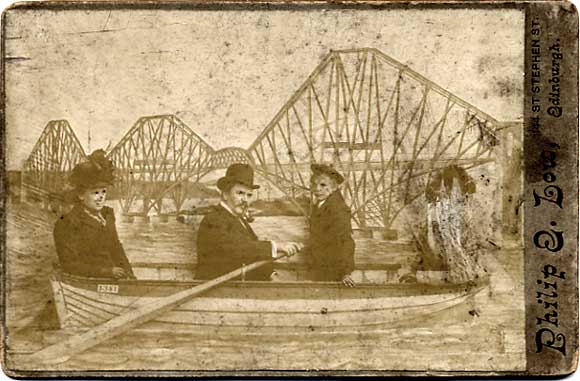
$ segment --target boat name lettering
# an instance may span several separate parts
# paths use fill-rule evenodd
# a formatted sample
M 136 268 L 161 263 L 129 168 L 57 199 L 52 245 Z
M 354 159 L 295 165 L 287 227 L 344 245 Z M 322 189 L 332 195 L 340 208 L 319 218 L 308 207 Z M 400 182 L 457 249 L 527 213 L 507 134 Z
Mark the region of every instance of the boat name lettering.
M 98 292 L 101 293 L 118 294 L 119 290 L 119 286 L 118 285 L 110 284 L 98 284 L 97 289 Z

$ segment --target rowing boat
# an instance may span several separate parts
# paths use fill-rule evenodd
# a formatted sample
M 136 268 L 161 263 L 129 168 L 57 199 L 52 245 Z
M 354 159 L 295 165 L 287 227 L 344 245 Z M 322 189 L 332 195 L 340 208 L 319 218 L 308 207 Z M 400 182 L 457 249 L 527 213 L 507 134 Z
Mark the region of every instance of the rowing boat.
M 462 304 L 488 286 L 487 279 L 477 283 L 445 284 L 406 283 L 398 284 L 359 284 L 353 289 L 331 282 L 309 282 L 303 281 L 281 282 L 233 281 L 225 284 L 189 301 L 144 324 L 139 330 L 188 334 L 257 334 L 323 332 L 351 332 L 391 325 L 406 320 L 430 315 Z M 174 281 L 120 280 L 85 278 L 58 272 L 50 278 L 61 327 L 86 329 L 99 325 L 115 317 L 201 283 L 201 281 Z

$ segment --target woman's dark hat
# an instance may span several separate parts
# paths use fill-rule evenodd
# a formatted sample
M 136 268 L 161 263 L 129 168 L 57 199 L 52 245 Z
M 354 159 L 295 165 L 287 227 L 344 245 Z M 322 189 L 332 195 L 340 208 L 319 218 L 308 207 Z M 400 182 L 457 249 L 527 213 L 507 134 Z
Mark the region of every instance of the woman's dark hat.
M 254 171 L 248 164 L 236 163 L 231 165 L 227 168 L 226 175 L 217 181 L 217 187 L 222 191 L 231 186 L 237 183 L 241 184 L 253 189 L 257 189 L 261 187 L 253 182 L 254 178 Z
M 441 170 L 434 175 L 426 189 L 426 198 L 429 203 L 437 200 L 442 186 L 443 184 L 445 192 L 451 192 L 453 188 L 455 179 L 457 179 L 457 184 L 459 185 L 459 189 L 462 195 L 471 194 L 476 193 L 476 185 L 465 169 L 456 165 L 451 165 L 441 169 Z
M 113 174 L 114 168 L 112 161 L 107 158 L 104 150 L 100 149 L 95 151 L 87 157 L 87 160 L 76 165 L 73 169 L 69 179 L 70 183 L 75 189 L 80 190 L 112 185 L 115 179 Z
M 320 164 L 311 164 L 311 169 L 314 175 L 318 175 L 323 174 L 328 176 L 336 181 L 337 184 L 340 184 L 344 182 L 344 177 L 330 165 Z

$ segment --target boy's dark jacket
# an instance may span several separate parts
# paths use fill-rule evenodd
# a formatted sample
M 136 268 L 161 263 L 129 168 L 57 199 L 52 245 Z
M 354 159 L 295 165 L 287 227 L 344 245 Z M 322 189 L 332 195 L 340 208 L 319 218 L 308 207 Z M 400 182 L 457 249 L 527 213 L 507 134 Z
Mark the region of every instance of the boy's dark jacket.
M 350 274 L 354 269 L 354 242 L 352 236 L 351 213 L 338 189 L 328 197 L 321 207 L 313 206 L 310 222 L 310 238 L 309 253 L 306 254 L 316 281 L 340 281 L 344 275 Z

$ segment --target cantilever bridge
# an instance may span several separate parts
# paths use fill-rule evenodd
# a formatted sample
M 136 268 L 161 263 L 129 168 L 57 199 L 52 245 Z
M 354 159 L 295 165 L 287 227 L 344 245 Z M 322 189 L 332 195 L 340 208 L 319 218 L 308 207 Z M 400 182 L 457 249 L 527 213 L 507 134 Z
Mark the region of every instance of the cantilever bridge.
M 22 173 L 22 185 L 25 190 L 29 190 L 47 197 L 51 197 L 57 195 L 62 192 L 64 183 L 66 184 L 68 174 L 78 162 L 82 161 L 86 156 L 81 144 L 69 124 L 66 120 L 55 120 L 49 122 L 45 128 L 24 165 Z
M 165 200 L 172 200 L 174 210 L 180 210 L 189 195 L 188 184 L 197 182 L 213 170 L 225 168 L 233 162 L 250 163 L 260 175 L 293 201 L 309 196 L 309 165 L 314 162 L 332 163 L 346 178 L 343 193 L 353 212 L 353 222 L 358 228 L 390 227 L 404 208 L 422 196 L 433 173 L 450 164 L 458 165 L 468 169 L 496 160 L 495 149 L 500 143 L 499 134 L 504 125 L 489 115 L 447 91 L 408 67 L 375 49 L 366 48 L 330 52 L 276 114 L 248 149 L 232 147 L 216 150 L 174 115 L 149 116 L 140 118 L 108 155 L 114 162 L 118 171 L 117 191 L 121 196 L 121 205 L 124 212 L 129 213 L 136 209 L 142 214 L 163 213 Z M 53 121 L 48 124 L 24 166 L 23 184 L 47 194 L 62 192 L 63 180 L 74 165 L 86 156 L 67 121 Z

